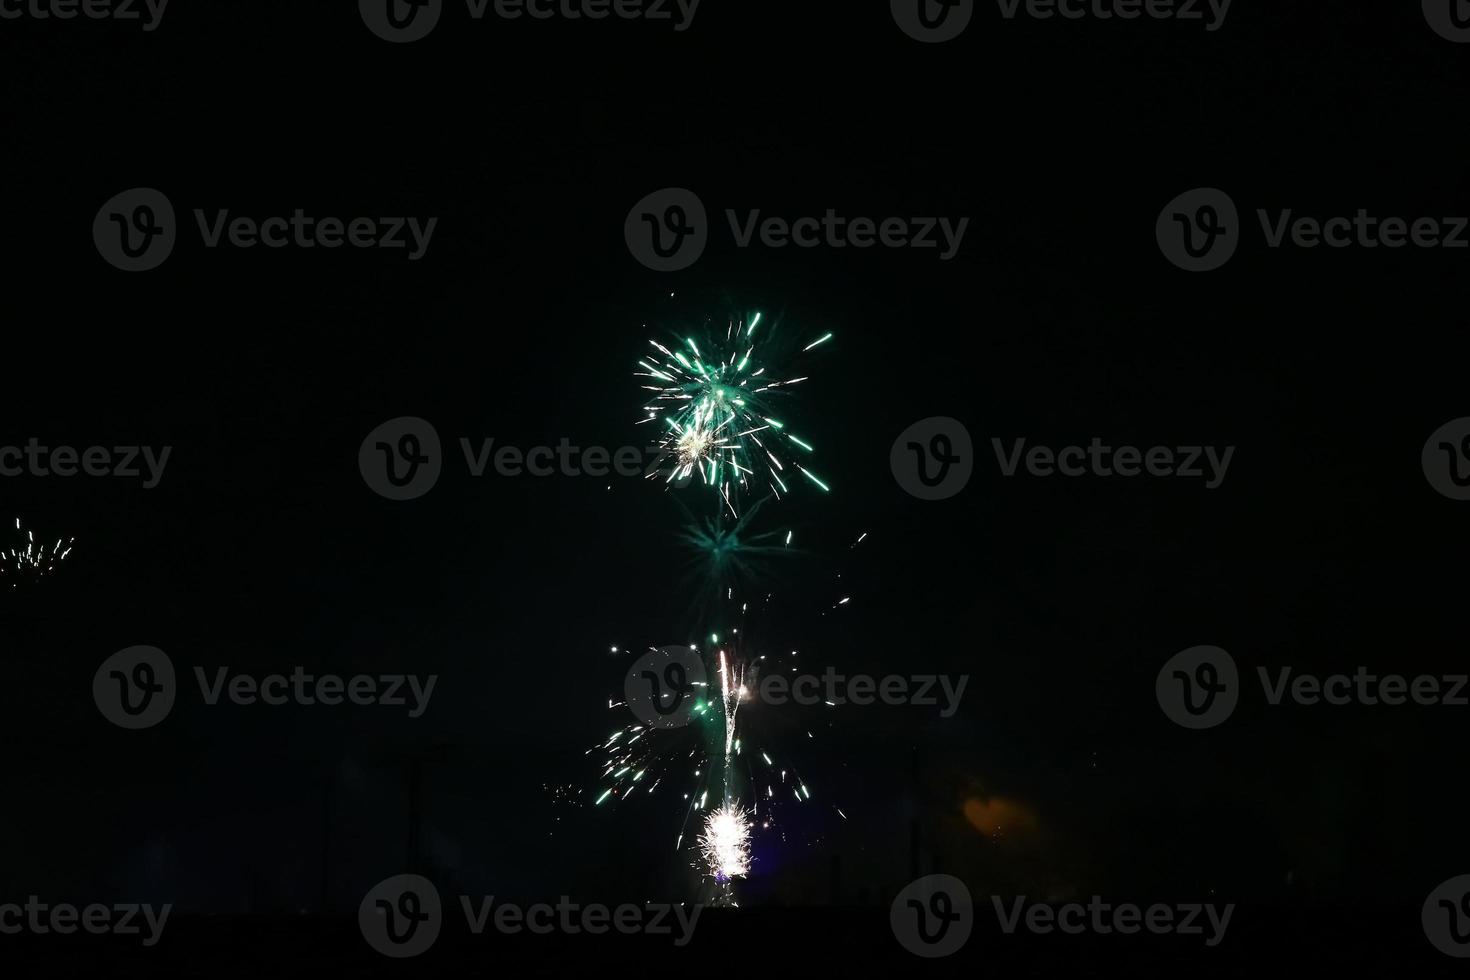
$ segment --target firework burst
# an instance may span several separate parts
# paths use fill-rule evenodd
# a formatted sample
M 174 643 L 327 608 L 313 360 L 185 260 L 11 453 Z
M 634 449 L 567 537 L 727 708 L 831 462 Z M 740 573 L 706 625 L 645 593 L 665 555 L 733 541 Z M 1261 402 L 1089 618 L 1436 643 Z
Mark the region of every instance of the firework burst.
M 16 543 L 9 550 L 0 551 L 0 585 L 9 584 L 11 588 L 40 581 L 52 575 L 70 555 L 73 549 L 74 539 L 59 539 L 48 548 L 44 543 L 38 545 L 33 532 L 23 528 L 21 520 L 16 518 L 14 524 Z
M 706 866 L 717 882 L 723 885 L 747 873 L 750 865 L 751 815 L 736 802 L 731 801 L 710 814 L 699 842 Z
M 637 376 L 650 380 L 643 388 L 653 392 L 642 421 L 662 428 L 656 442 L 666 459 L 672 459 L 665 482 L 688 481 L 695 476 L 718 493 L 730 515 L 738 517 L 738 500 L 742 493 L 764 484 L 778 499 L 790 491 L 790 481 L 797 474 L 825 492 L 831 488 L 801 462 L 816 451 L 813 446 L 794 433 L 775 414 L 775 394 L 808 379 L 788 376 L 765 354 L 771 330 L 757 334 L 762 314 L 756 313 L 750 320 L 729 320 L 722 334 L 706 334 L 702 345 L 691 336 L 668 346 L 650 339 L 654 351 L 640 361 Z M 802 354 L 815 349 L 833 338 L 830 332 L 805 345 Z
M 593 806 L 612 806 L 639 796 L 663 794 L 678 798 L 684 813 L 674 850 L 693 840 L 696 865 L 716 886 L 715 904 L 734 905 L 733 880 L 751 873 L 753 835 L 780 830 L 782 806 L 809 804 L 813 796 L 797 769 L 761 743 L 763 706 L 753 697 L 762 671 L 793 672 L 796 653 L 775 654 L 773 637 L 750 643 L 748 614 L 763 622 L 772 598 L 768 583 L 758 590 L 753 579 L 766 577 L 766 563 L 790 551 L 792 532 L 755 532 L 752 519 L 766 501 L 784 497 L 798 482 L 809 482 L 826 493 L 830 487 L 806 465 L 816 450 L 781 419 L 778 405 L 786 390 L 808 379 L 778 365 L 774 332 L 758 313 L 667 342 L 650 341 L 653 352 L 638 362 L 644 389 L 652 393 L 641 422 L 658 428 L 655 440 L 669 465 L 651 475 L 681 487 L 695 478 L 716 492 L 717 506 L 706 520 L 691 520 L 681 542 L 693 550 L 703 586 L 698 622 L 732 627 L 708 634 L 706 644 L 648 649 L 658 655 L 670 650 L 694 658 L 698 680 L 685 684 L 685 671 L 652 675 L 693 700 L 688 715 L 674 726 L 648 720 L 622 725 L 587 753 L 600 760 L 600 784 L 590 797 Z M 802 355 L 832 340 L 829 332 L 803 345 Z M 741 501 L 753 492 L 761 495 L 742 517 Z M 610 699 L 609 708 L 622 714 L 630 705 Z M 669 689 L 656 686 L 654 697 L 662 699 Z

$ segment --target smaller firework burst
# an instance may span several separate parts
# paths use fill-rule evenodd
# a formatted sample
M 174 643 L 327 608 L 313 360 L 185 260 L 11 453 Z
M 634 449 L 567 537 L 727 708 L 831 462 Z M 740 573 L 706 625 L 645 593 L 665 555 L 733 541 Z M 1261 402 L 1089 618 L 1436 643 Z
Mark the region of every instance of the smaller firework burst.
M 17 516 L 14 523 L 17 543 L 8 550 L 0 551 L 0 586 L 8 583 L 11 588 L 40 581 L 53 574 L 72 552 L 74 539 L 59 539 L 48 548 L 45 544 L 38 545 L 33 532 L 23 528 L 21 521 Z
M 730 801 L 708 815 L 699 844 L 708 872 L 719 884 L 728 884 L 732 879 L 748 874 L 750 863 L 751 818 L 749 813 L 737 801 Z
M 722 334 L 710 324 L 704 330 L 704 346 L 687 334 L 672 348 L 650 339 L 653 352 L 640 361 L 637 376 L 651 380 L 643 388 L 654 393 L 645 407 L 645 421 L 660 427 L 656 442 L 672 463 L 665 483 L 690 480 L 696 472 L 705 484 L 715 489 L 732 517 L 738 517 L 737 497 L 764 484 L 778 500 L 790 491 L 788 481 L 796 471 L 825 493 L 830 487 L 800 462 L 816 451 L 813 446 L 787 429 L 786 424 L 774 417 L 777 394 L 808 379 L 777 374 L 778 364 L 766 360 L 762 347 L 771 329 L 754 338 L 762 316 L 758 312 L 750 319 L 729 319 Z M 827 333 L 805 345 L 803 354 L 828 342 L 834 335 Z

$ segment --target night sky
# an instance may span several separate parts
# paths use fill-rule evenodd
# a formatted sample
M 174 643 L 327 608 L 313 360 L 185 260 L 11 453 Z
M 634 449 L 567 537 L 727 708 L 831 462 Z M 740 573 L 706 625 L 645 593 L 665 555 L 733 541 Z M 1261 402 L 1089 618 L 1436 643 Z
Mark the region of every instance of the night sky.
M 1267 705 L 1255 670 L 1447 676 L 1466 672 L 1463 577 L 1470 504 L 1435 493 L 1419 462 L 1426 438 L 1466 409 L 1465 250 L 1267 247 L 1255 211 L 1442 218 L 1470 214 L 1463 119 L 1470 48 L 1437 37 L 1417 6 L 1238 1 L 1220 31 L 1173 21 L 1006 20 L 988 3 L 959 40 L 921 45 L 881 5 L 702 3 L 689 30 L 640 21 L 474 21 L 453 1 L 430 38 L 396 46 L 372 36 L 351 4 L 171 4 L 157 31 L 110 21 L 0 20 L 0 172 L 4 205 L 0 446 L 171 446 L 163 479 L 0 476 L 0 526 L 77 539 L 73 555 L 45 582 L 0 593 L 0 735 L 7 767 L 0 827 L 0 901 L 174 903 L 176 922 L 155 951 L 124 941 L 0 935 L 0 953 L 55 963 L 117 945 L 135 966 L 180 976 L 218 961 L 270 966 L 341 953 L 365 971 L 382 966 L 355 931 L 363 893 L 390 874 L 425 873 L 446 895 L 684 903 L 699 894 L 673 798 L 590 806 L 599 773 L 587 750 L 625 720 L 610 710 L 634 652 L 707 633 L 700 561 L 680 533 L 716 510 L 712 493 L 629 478 L 470 476 L 458 444 L 643 446 L 637 361 L 667 323 L 759 310 L 793 349 L 829 332 L 783 407 L 831 492 L 803 483 L 752 521 L 795 542 L 751 587 L 777 596 L 760 640 L 847 673 L 970 676 L 957 714 L 916 706 L 766 708 L 760 729 L 799 761 L 814 798 L 761 840 L 737 911 L 712 910 L 709 937 L 658 962 L 739 969 L 747 945 L 756 971 L 774 936 L 811 960 L 914 966 L 886 925 L 892 898 L 918 875 L 955 874 L 975 897 L 982 937 L 934 969 L 1067 967 L 1082 959 L 1202 970 L 1275 958 L 1453 965 L 1424 939 L 1419 907 L 1438 884 L 1470 870 L 1462 817 L 1466 706 Z M 1061 903 L 1100 894 L 1122 901 L 1236 901 L 1237 944 L 1001 936 L 988 895 Z M 203 705 L 194 667 L 242 673 L 437 674 L 431 708 Z M 428 250 L 204 248 L 193 209 L 243 216 L 438 217 Z M 1086 446 L 1095 436 L 1113 446 L 1235 446 L 1226 479 L 1003 476 L 991 442 Z M 958 250 L 736 247 L 725 210 L 782 217 L 969 218 Z M 1225 188 L 1239 208 L 1245 241 L 1222 270 L 1191 275 L 1166 261 L 1153 232 L 1161 207 L 1191 187 Z M 167 651 L 184 683 L 173 713 L 156 728 L 123 732 L 98 713 L 91 680 L 106 657 L 140 643 Z M 1205 643 L 1230 651 L 1247 683 L 1238 709 L 1222 727 L 1188 732 L 1160 711 L 1154 679 L 1171 655 Z M 127 274 L 103 261 L 89 231 L 102 203 L 131 187 L 159 188 L 177 209 L 179 244 L 159 269 Z M 423 498 L 390 502 L 364 484 L 357 453 L 370 430 L 402 415 L 429 419 L 445 444 L 444 475 Z M 709 209 L 709 247 L 689 269 L 656 273 L 629 254 L 623 223 L 638 199 L 668 186 L 692 189 Z M 962 421 L 974 442 L 972 479 L 950 500 L 916 500 L 894 479 L 889 449 L 908 425 L 939 415 Z M 513 946 L 515 956 L 595 961 L 628 947 L 556 937 Z M 468 956 L 494 961 L 493 938 L 456 938 Z

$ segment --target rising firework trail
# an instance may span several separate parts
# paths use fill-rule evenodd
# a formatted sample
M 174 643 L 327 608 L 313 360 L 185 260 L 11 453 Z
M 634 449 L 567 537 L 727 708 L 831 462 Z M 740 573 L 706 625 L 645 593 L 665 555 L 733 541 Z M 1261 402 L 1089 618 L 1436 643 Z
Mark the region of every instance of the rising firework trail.
M 722 768 L 723 804 L 708 816 L 699 842 L 708 872 L 715 880 L 720 891 L 717 900 L 721 904 L 734 904 L 731 884 L 734 878 L 745 875 L 749 868 L 750 817 L 735 798 L 732 780 L 737 715 L 741 703 L 748 695 L 744 680 L 744 667 L 735 674 L 725 652 L 718 652 L 721 702 L 724 725 Z

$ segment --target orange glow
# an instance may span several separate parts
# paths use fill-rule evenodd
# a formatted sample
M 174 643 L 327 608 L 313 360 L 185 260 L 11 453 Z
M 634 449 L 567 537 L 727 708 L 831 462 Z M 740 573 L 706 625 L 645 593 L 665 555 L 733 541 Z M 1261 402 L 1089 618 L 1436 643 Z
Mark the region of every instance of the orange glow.
M 962 808 L 965 818 L 976 830 L 989 835 L 1034 831 L 1037 826 L 1037 816 L 1032 808 L 1021 802 L 1001 797 L 989 797 L 984 799 L 972 797 L 965 801 Z

